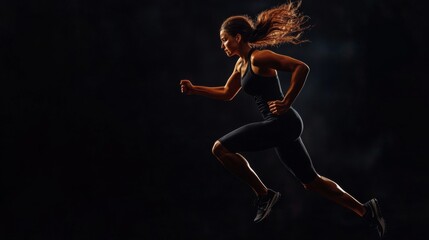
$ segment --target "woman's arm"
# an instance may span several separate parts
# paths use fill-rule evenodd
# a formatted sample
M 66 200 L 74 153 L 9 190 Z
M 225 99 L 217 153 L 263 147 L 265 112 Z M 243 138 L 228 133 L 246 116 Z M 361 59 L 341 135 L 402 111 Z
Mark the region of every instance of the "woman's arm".
M 238 60 L 237 63 L 232 74 L 231 75 L 224 86 L 214 87 L 200 86 L 194 85 L 188 80 L 181 80 L 180 82 L 181 88 L 181 92 L 188 95 L 199 95 L 220 100 L 228 101 L 232 100 L 241 89 L 241 76 L 238 70 Z
M 264 69 L 268 68 L 278 70 L 290 72 L 292 73 L 290 81 L 290 85 L 282 101 L 275 101 L 269 102 L 270 110 L 276 114 L 280 114 L 287 111 L 293 103 L 303 87 L 310 70 L 308 66 L 303 62 L 285 55 L 278 54 L 268 50 L 264 50 L 255 52 L 252 57 L 253 57 L 252 61 L 254 66 L 258 68 Z

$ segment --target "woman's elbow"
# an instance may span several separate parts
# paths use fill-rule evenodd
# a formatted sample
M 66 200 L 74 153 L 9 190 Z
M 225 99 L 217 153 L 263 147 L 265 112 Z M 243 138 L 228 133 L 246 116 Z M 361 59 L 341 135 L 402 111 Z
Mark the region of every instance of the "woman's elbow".
M 301 64 L 302 72 L 303 70 L 306 74 L 310 73 L 310 68 L 307 64 L 303 63 Z
M 226 101 L 230 101 L 234 99 L 238 92 L 238 91 L 233 90 L 235 89 L 229 89 L 231 88 L 227 89 L 226 90 L 224 96 L 224 100 Z
M 306 64 L 304 63 L 300 63 L 298 67 L 300 70 L 301 71 L 306 75 L 308 75 L 310 71 L 310 67 Z
M 224 101 L 232 101 L 234 99 L 235 95 L 227 95 L 224 97 Z

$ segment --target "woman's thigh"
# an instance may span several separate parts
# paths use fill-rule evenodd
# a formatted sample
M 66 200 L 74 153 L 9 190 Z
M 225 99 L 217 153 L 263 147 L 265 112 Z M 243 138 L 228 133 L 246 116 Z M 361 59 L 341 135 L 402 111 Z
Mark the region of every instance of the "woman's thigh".
M 294 175 L 303 183 L 308 183 L 312 181 L 317 177 L 317 173 L 314 168 L 311 158 L 301 138 L 298 138 L 297 140 L 287 143 L 281 144 L 275 148 L 278 155 L 280 159 L 289 170 Z
M 258 151 L 270 148 L 275 147 L 278 141 L 278 135 L 280 133 L 276 132 L 276 127 L 274 123 L 270 121 L 263 121 L 261 122 L 256 122 L 245 125 L 234 130 L 220 138 L 219 140 L 225 148 L 232 152 L 243 152 Z

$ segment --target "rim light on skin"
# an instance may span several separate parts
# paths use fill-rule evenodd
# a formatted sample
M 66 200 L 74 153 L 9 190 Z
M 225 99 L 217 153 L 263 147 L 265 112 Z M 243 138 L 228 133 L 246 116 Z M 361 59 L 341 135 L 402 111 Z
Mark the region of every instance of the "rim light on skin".
M 235 49 L 238 44 L 237 40 L 226 32 L 227 31 L 221 30 L 220 33 L 221 47 L 224 51 L 228 57 L 230 57 L 236 55 L 234 52 L 234 48 L 235 46 Z
M 225 30 L 221 30 L 220 33 L 221 47 L 224 51 L 228 57 L 236 56 L 243 57 L 245 51 L 246 52 L 244 49 L 246 46 L 250 49 L 249 43 L 245 43 L 241 41 L 241 36 L 242 35 L 238 34 L 235 36 L 228 34 Z

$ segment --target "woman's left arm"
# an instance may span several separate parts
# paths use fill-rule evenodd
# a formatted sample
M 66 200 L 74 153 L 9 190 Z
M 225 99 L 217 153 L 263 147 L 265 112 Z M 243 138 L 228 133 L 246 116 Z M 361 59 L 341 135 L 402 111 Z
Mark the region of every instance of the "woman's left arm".
M 252 58 L 253 65 L 257 67 L 266 69 L 268 68 L 277 70 L 290 72 L 292 73 L 290 81 L 290 85 L 283 99 L 283 100 L 272 101 L 268 102 L 271 112 L 278 115 L 283 113 L 287 111 L 291 106 L 300 92 L 304 85 L 310 70 L 308 66 L 303 62 L 285 55 L 278 54 L 268 50 L 263 50 L 256 52 L 252 55 L 253 59 Z

